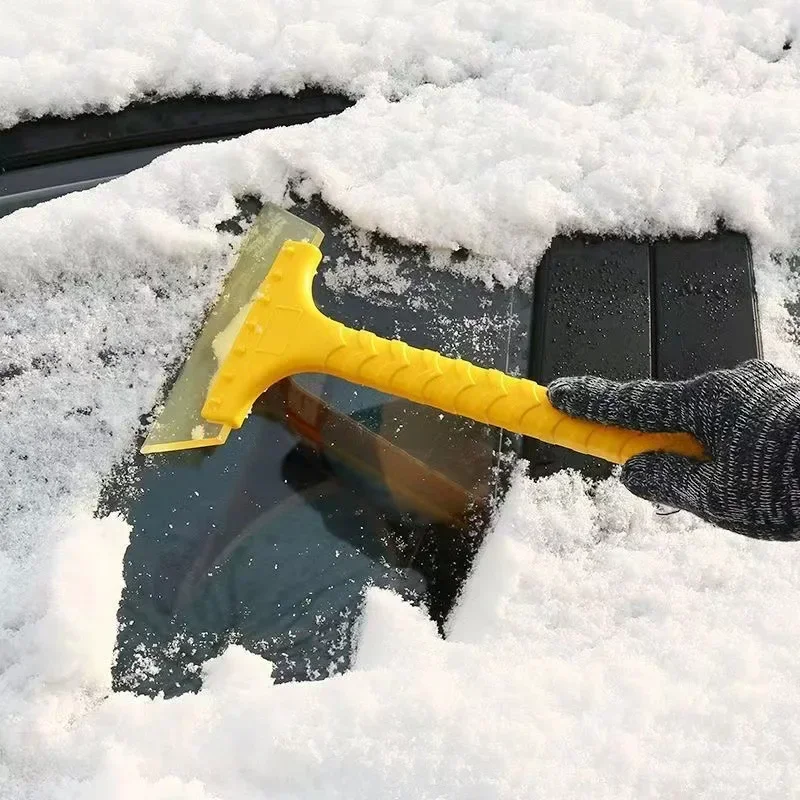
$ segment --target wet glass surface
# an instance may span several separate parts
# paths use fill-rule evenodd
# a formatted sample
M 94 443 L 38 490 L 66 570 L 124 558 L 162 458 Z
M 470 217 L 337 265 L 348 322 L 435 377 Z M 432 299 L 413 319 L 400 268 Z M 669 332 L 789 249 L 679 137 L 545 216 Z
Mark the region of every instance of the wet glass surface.
M 489 501 L 493 477 L 493 436 L 484 428 L 329 378 L 304 376 L 284 381 L 262 397 L 243 430 L 232 434 L 225 447 L 149 456 L 127 512 L 135 527 L 127 558 L 116 681 L 117 687 L 168 693 L 196 686 L 198 666 L 232 640 L 274 661 L 276 680 L 317 678 L 347 667 L 353 618 L 367 584 L 394 589 L 411 600 L 429 601 L 432 591 L 453 594 L 422 552 L 425 537 L 437 537 L 440 550 L 448 549 L 448 564 L 463 572 Z

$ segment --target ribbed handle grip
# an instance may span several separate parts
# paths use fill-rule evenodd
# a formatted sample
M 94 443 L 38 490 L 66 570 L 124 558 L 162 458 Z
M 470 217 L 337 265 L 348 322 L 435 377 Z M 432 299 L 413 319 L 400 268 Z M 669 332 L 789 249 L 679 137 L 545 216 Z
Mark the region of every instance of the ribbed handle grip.
M 383 339 L 367 331 L 356 331 L 334 321 L 326 339 L 328 350 L 320 371 L 423 404 L 616 463 L 623 463 L 634 455 L 651 451 L 666 451 L 699 458 L 703 457 L 703 448 L 697 440 L 688 434 L 660 433 L 642 433 L 572 418 L 552 406 L 543 387 L 529 380 L 511 377 L 497 370 L 487 370 L 458 359 L 447 358 L 434 351 L 416 349 L 403 342 Z

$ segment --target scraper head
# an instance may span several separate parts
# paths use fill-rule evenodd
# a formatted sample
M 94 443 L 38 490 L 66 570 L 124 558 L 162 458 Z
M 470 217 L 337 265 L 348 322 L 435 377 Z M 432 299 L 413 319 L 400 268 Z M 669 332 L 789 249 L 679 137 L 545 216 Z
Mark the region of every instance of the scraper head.
M 321 230 L 275 205 L 266 204 L 256 219 L 241 248 L 235 266 L 228 276 L 216 304 L 210 312 L 184 365 L 141 449 L 142 454 L 149 454 L 224 444 L 231 430 L 229 426 L 207 422 L 201 414 L 207 393 L 219 366 L 215 349 L 219 352 L 219 335 L 232 328 L 235 318 L 242 315 L 286 240 L 305 241 L 318 247 L 324 238 Z

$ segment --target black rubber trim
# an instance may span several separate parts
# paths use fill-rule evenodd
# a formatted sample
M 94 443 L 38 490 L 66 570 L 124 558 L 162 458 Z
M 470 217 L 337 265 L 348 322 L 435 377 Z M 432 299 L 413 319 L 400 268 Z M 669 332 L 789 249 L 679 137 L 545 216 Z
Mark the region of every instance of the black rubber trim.
M 136 103 L 116 113 L 85 113 L 72 118 L 45 117 L 22 123 L 0 132 L 0 173 L 18 169 L 89 156 L 93 156 L 137 148 L 174 144 L 239 135 L 258 129 L 308 122 L 316 118 L 340 113 L 355 102 L 342 95 L 328 93 L 319 89 L 306 89 L 292 97 L 276 94 L 250 98 L 191 97 L 159 99 L 153 102 Z
M 662 241 L 653 244 L 654 278 L 652 290 L 654 312 L 658 322 L 654 347 L 658 354 L 654 377 L 665 380 L 681 380 L 716 368 L 730 368 L 746 360 L 762 356 L 755 285 L 750 244 L 744 235 L 727 231 L 706 239 Z
M 724 368 L 761 355 L 760 331 L 751 250 L 745 235 L 723 230 L 700 240 L 677 239 L 647 243 L 612 239 L 556 238 L 540 264 L 535 280 L 530 377 L 544 384 L 559 376 L 594 374 L 618 380 L 651 377 L 668 380 L 684 379 L 713 369 Z M 610 474 L 610 464 L 526 438 L 521 451 L 529 461 L 532 475 L 537 477 L 570 467 L 594 479 Z
M 530 369 L 531 378 L 544 385 L 559 376 L 593 373 L 620 380 L 649 377 L 651 368 L 650 261 L 647 244 L 632 241 L 556 237 L 537 270 L 534 293 L 534 314 Z M 539 477 L 566 468 L 576 469 L 593 478 L 606 477 L 610 471 L 609 463 L 526 438 L 521 452 L 530 462 L 532 475 Z

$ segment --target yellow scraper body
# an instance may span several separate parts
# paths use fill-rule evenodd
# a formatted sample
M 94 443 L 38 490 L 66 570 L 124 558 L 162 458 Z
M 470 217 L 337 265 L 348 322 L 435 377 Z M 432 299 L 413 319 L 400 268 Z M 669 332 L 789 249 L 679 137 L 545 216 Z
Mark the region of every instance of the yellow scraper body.
M 699 441 L 685 433 L 643 433 L 571 418 L 551 406 L 545 389 L 533 382 L 445 357 L 434 351 L 414 349 L 401 341 L 383 339 L 368 331 L 356 331 L 324 316 L 313 303 L 312 282 L 322 255 L 312 235 L 305 242 L 272 236 L 270 247 L 260 247 L 260 239 L 251 234 L 231 279 L 251 260 L 259 264 L 248 269 L 247 288 L 236 293 L 236 302 L 225 294 L 226 312 L 200 335 L 204 358 L 186 379 L 186 397 L 169 417 L 179 423 L 180 438 L 160 434 L 159 443 L 144 452 L 215 444 L 232 428 L 240 427 L 258 396 L 284 377 L 307 372 L 328 374 L 396 396 L 618 463 L 642 452 L 663 450 L 700 458 L 705 455 Z M 258 273 L 265 275 L 260 284 L 252 278 Z M 267 271 L 268 258 L 275 261 Z

